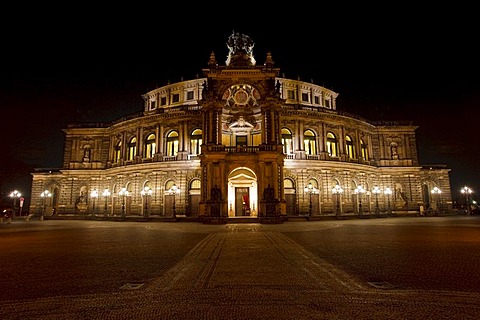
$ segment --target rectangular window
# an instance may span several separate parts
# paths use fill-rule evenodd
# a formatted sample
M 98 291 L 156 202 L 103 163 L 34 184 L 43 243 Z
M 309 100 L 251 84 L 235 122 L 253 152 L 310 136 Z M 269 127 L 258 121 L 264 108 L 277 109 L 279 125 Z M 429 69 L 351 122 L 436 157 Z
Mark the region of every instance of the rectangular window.
M 186 100 L 193 100 L 194 98 L 194 93 L 193 91 L 189 91 L 187 92 L 187 96 Z
M 162 106 L 166 105 L 166 97 L 161 97 L 160 101 L 160 105 Z
M 179 95 L 180 94 L 176 93 L 172 95 L 172 103 L 178 103 L 179 101 Z
M 295 92 L 292 90 L 288 90 L 287 93 L 287 98 L 293 100 L 295 99 Z
M 320 104 L 319 96 L 315 96 L 314 98 L 314 102 L 316 105 Z
M 156 101 L 151 101 L 150 104 L 150 110 L 154 110 L 156 107 Z
M 307 102 L 309 101 L 309 97 L 308 93 L 302 93 L 302 101 Z

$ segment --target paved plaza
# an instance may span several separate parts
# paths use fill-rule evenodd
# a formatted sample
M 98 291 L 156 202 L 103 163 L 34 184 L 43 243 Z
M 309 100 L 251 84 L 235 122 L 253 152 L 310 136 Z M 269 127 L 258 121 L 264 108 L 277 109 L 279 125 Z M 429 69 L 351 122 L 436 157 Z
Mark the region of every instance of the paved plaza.
M 399 217 L 395 218 L 293 222 L 279 224 L 231 223 L 224 225 L 210 225 L 188 222 L 142 222 L 23 220 L 0 224 L 0 276 L 1 296 L 0 319 L 293 319 L 479 319 L 480 278 L 478 274 L 480 257 L 480 216 L 450 216 L 445 217 Z

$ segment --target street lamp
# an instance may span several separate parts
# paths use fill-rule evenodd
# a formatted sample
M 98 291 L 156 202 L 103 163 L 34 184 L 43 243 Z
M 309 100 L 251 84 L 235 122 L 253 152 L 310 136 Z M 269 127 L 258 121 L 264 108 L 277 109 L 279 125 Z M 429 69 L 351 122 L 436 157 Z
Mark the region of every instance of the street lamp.
M 304 192 L 309 194 L 309 214 L 311 217 L 312 213 L 312 195 L 316 193 L 317 191 L 317 189 L 313 186 L 311 182 L 304 188 Z
M 146 185 L 142 191 L 141 189 L 141 195 L 144 199 L 144 217 L 147 218 L 148 216 L 148 197 L 152 195 L 153 192 L 151 188 L 147 186 Z
M 119 192 L 119 196 L 122 198 L 122 202 L 121 215 L 123 219 L 125 216 L 125 197 L 128 196 L 129 192 L 128 191 L 124 186 Z
M 93 208 L 92 213 L 92 219 L 94 218 L 95 214 L 95 204 L 96 200 L 98 197 L 99 196 L 98 191 L 97 189 L 92 189 L 94 190 L 91 190 L 90 196 L 92 199 L 92 204 Z
M 378 199 L 378 195 L 381 191 L 379 187 L 375 186 L 374 186 L 372 190 L 372 194 L 373 192 L 375 196 L 375 211 L 376 215 L 380 215 L 379 204 Z
M 174 183 L 173 185 L 169 190 L 169 192 L 172 196 L 173 194 L 173 216 L 176 216 L 176 207 L 175 198 L 177 194 L 180 194 L 180 188 L 178 188 Z
M 104 216 L 107 217 L 108 215 L 108 198 L 110 197 L 111 193 L 107 187 L 103 192 L 102 195 L 104 198 Z
M 338 217 L 341 213 L 340 201 L 340 197 L 343 192 L 343 190 L 340 185 L 337 184 L 332 190 L 332 193 L 336 195 L 336 214 Z
M 470 206 L 469 195 L 473 192 L 469 187 L 465 186 L 461 189 L 461 194 L 462 192 L 465 196 L 466 210 L 466 214 L 470 214 Z
M 391 210 L 390 197 L 391 196 L 393 192 L 392 192 L 391 188 L 387 187 L 384 190 L 384 194 L 386 195 L 387 199 L 387 214 L 389 215 L 391 214 Z
M 44 216 L 46 211 L 46 200 L 52 196 L 50 192 L 51 191 L 46 190 L 42 192 L 40 196 L 41 196 L 43 200 L 43 204 L 42 213 L 40 219 L 40 220 L 44 220 Z
M 353 191 L 358 195 L 358 211 L 359 215 L 361 215 L 363 214 L 362 205 L 362 194 L 365 193 L 365 189 L 360 185 Z
M 431 191 L 433 197 L 435 197 L 436 203 L 436 212 L 439 212 L 440 210 L 439 204 L 440 202 L 440 196 L 442 192 L 438 187 L 434 187 Z
M 13 209 L 12 218 L 16 217 L 15 216 L 16 206 L 16 199 L 21 197 L 21 193 L 19 191 L 15 190 L 12 192 L 11 192 L 9 196 L 13 198 Z

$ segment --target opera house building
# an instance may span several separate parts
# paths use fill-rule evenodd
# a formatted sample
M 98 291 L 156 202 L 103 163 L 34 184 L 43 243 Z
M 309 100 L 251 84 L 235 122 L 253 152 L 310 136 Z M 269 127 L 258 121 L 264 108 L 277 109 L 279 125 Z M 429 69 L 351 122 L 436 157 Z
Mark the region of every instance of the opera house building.
M 271 53 L 267 53 L 262 64 L 257 64 L 253 52 L 254 43 L 249 36 L 233 32 L 226 41 L 226 61 L 218 61 L 214 52 L 205 58 L 206 64 L 200 77 L 163 86 L 143 94 L 143 110 L 106 123 L 73 123 L 64 128 L 65 141 L 62 167 L 57 169 L 36 169 L 32 174 L 33 178 L 30 211 L 46 219 L 64 216 L 89 217 L 93 219 L 164 219 L 168 221 L 196 221 L 204 223 L 227 223 L 235 220 L 268 223 L 288 222 L 295 219 L 318 220 L 328 217 L 339 218 L 382 217 L 400 215 L 418 215 L 424 212 L 451 209 L 450 170 L 444 165 L 423 165 L 419 163 L 415 126 L 412 122 L 372 121 L 337 109 L 338 93 L 313 83 L 282 77 Z

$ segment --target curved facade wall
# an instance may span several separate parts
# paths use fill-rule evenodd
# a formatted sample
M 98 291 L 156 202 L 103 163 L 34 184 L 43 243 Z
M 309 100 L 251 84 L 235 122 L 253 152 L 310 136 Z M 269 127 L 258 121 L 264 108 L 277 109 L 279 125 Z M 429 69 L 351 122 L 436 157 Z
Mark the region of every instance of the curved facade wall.
M 307 216 L 312 219 L 328 216 L 363 216 L 395 214 L 416 214 L 424 210 L 448 210 L 451 205 L 449 170 L 445 165 L 423 165 L 419 164 L 414 124 L 398 122 L 375 122 L 337 110 L 336 101 L 337 93 L 316 84 L 279 77 L 279 69 L 274 68 L 270 53 L 262 67 L 246 63 L 249 54 L 237 47 L 229 56 L 230 65 L 219 66 L 213 53 L 202 78 L 167 85 L 143 94 L 144 111 L 108 123 L 72 124 L 64 129 L 65 139 L 63 167 L 56 170 L 37 170 L 33 174 L 30 212 L 47 215 L 57 214 L 88 215 L 99 217 L 191 217 L 206 220 L 218 219 L 224 221 L 238 217 L 254 217 L 278 221 L 297 216 Z M 43 190 L 49 190 L 53 197 L 41 198 Z M 432 193 L 435 187 L 442 190 L 442 194 Z

